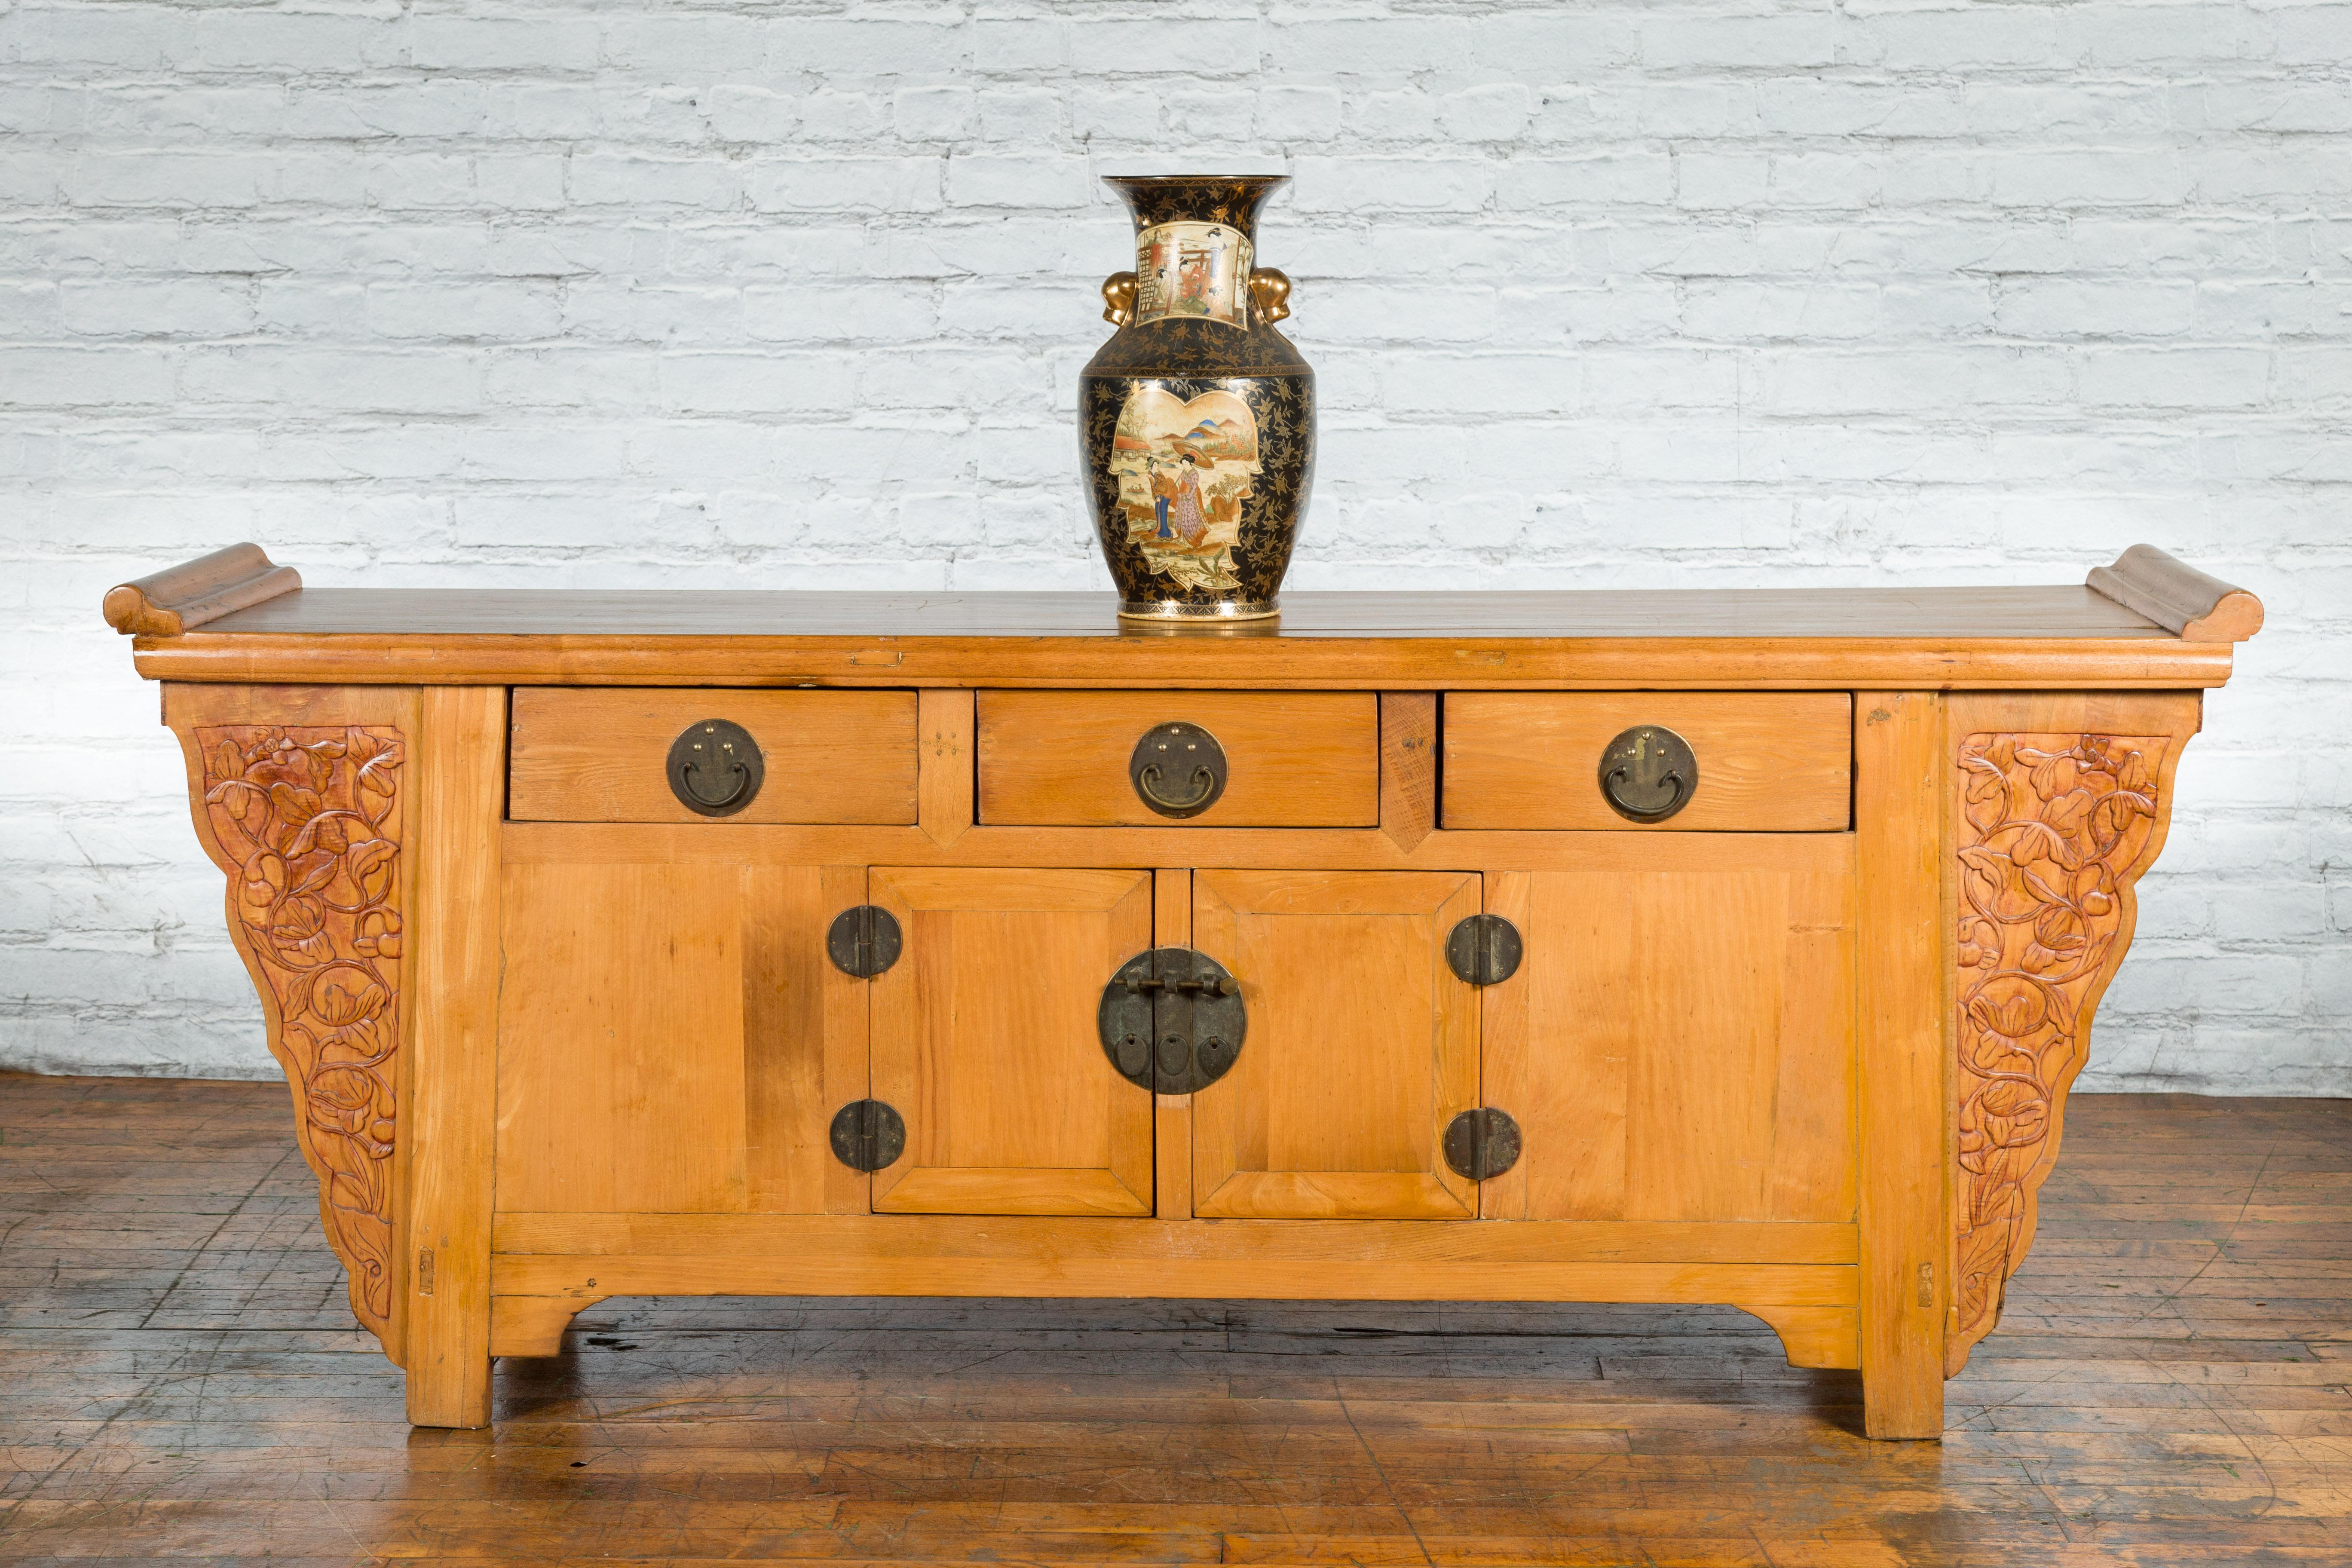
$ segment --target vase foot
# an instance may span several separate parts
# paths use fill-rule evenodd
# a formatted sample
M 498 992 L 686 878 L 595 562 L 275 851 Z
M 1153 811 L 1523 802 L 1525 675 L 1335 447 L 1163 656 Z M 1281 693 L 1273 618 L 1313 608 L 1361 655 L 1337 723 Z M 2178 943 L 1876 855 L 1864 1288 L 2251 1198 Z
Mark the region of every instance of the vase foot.
M 1277 603 L 1271 601 L 1222 601 L 1205 604 L 1182 601 L 1122 601 L 1117 613 L 1121 619 L 1160 623 L 1181 622 L 1226 622 L 1266 620 L 1279 616 Z

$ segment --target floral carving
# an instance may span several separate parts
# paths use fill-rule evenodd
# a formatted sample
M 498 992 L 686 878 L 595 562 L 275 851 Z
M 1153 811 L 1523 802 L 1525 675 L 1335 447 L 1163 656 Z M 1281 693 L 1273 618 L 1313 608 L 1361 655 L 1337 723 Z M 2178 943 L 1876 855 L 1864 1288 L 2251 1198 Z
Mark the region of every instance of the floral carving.
M 348 1269 L 353 1312 L 381 1338 L 388 1338 L 392 1304 L 393 1157 L 396 1137 L 401 941 L 399 775 L 405 748 L 397 731 L 387 728 L 224 726 L 194 731 L 204 769 L 202 811 L 216 858 L 230 868 L 232 929 L 273 1009 L 271 1048 L 295 1086 L 299 1146 L 320 1184 L 321 1214 L 328 1237 Z
M 2063 1097 L 2085 1058 L 2093 1009 L 2122 955 L 2131 930 L 2130 886 L 2149 861 L 2161 817 L 2158 790 L 2168 738 L 2006 733 L 1968 735 L 1958 752 L 1958 1059 L 1957 1287 L 1946 1359 L 1952 1373 L 1999 1319 L 2006 1280 L 2021 1262 L 2033 1236 L 2036 1194 L 2054 1158 Z

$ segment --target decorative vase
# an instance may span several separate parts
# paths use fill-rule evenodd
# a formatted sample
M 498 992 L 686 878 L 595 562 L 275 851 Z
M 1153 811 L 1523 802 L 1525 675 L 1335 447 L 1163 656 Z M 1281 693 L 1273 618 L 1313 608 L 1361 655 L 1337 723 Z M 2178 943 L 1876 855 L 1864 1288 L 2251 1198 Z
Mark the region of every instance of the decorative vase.
M 1101 546 L 1120 595 L 1120 616 L 1150 621 L 1238 621 L 1271 618 L 1311 487 L 1315 439 L 1314 373 L 1274 324 L 1288 315 L 1289 279 L 1280 271 L 1255 266 L 1256 212 L 1286 176 L 1108 177 L 1130 208 L 1136 231 L 1137 268 L 1114 274 L 1104 283 L 1105 318 L 1118 327 L 1081 373 L 1078 399 L 1087 494 Z

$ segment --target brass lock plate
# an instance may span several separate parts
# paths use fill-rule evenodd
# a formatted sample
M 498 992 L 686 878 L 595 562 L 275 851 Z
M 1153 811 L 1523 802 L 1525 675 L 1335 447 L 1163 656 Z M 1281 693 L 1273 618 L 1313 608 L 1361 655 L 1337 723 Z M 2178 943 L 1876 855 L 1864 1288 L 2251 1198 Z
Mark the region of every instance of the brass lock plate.
M 1204 728 L 1189 722 L 1171 721 L 1155 725 L 1138 741 L 1130 758 L 1130 781 L 1139 798 L 1155 813 L 1171 818 L 1190 818 L 1208 810 L 1224 792 L 1229 772 L 1226 756 L 1216 738 Z
M 1621 731 L 1601 752 L 1598 771 L 1601 790 L 1611 807 L 1626 819 L 1642 823 L 1660 822 L 1673 816 L 1686 805 L 1698 785 L 1699 776 L 1695 752 L 1683 736 L 1661 725 L 1641 725 Z
M 1248 1019 L 1237 980 L 1215 960 L 1188 948 L 1164 947 L 1139 953 L 1121 966 L 1104 989 L 1098 1009 L 1098 1029 L 1103 1048 L 1117 1071 L 1130 1082 L 1160 1093 L 1191 1093 L 1215 1082 L 1232 1068 L 1244 1041 Z
M 749 806 L 761 790 L 764 776 L 764 756 L 748 731 L 733 721 L 716 718 L 693 723 L 675 739 L 667 756 L 666 771 L 670 788 L 680 804 L 701 816 L 729 816 Z

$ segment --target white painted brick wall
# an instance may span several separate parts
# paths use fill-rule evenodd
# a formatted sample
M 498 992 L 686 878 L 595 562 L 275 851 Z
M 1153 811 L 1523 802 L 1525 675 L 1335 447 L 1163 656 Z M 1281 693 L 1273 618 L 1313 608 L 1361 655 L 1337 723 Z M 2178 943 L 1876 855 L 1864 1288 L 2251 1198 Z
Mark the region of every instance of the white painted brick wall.
M 1266 216 L 1262 253 L 1298 280 L 1295 335 L 1322 373 L 1326 447 L 1294 586 L 1371 588 L 2072 581 L 2131 541 L 2155 541 L 2261 593 L 2272 616 L 2181 768 L 2171 848 L 2144 885 L 2140 941 L 2100 1016 L 2095 1086 L 2352 1094 L 2352 4 L 1525 3 L 1521 0 L 1118 5 L 323 0 L 299 5 L 0 3 L 0 1063 L 51 1069 L 266 1074 L 257 1006 L 223 933 L 220 885 L 188 828 L 178 756 L 96 605 L 109 584 L 237 539 L 257 539 L 319 584 L 1102 587 L 1074 480 L 1073 378 L 1102 334 L 1095 285 L 1127 258 L 1126 226 L 1098 173 L 1284 167 L 1297 182 Z

